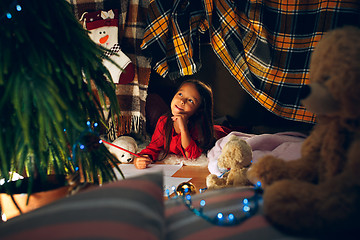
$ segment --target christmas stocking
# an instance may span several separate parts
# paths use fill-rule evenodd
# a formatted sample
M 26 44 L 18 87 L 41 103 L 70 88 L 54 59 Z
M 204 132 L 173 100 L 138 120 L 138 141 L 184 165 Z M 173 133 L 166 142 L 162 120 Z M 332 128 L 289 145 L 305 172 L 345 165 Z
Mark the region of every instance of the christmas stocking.
M 87 12 L 83 14 L 84 23 L 84 27 L 90 32 L 89 36 L 94 42 L 108 49 L 105 56 L 107 56 L 122 68 L 122 70 L 115 65 L 111 62 L 105 59 L 103 63 L 108 70 L 115 84 L 127 84 L 133 81 L 134 77 L 134 66 L 128 56 L 127 56 L 122 52 L 118 43 L 118 10 L 111 10 L 107 11 L 99 11 L 87 13 Z

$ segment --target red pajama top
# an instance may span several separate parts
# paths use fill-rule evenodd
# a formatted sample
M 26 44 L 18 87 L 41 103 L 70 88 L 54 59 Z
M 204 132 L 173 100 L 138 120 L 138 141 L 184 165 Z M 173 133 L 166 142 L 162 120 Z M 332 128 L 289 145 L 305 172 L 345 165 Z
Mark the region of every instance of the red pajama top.
M 202 149 L 196 144 L 195 140 L 197 140 L 198 132 L 195 128 L 188 129 L 191 137 L 191 141 L 189 146 L 185 149 L 182 148 L 181 141 L 181 134 L 176 134 L 174 127 L 172 130 L 172 138 L 170 143 L 169 154 L 181 155 L 186 158 L 185 151 L 189 154 L 188 158 L 193 159 L 197 158 L 202 154 Z M 143 155 L 149 155 L 152 159 L 154 161 L 158 160 L 159 154 L 164 150 L 166 141 L 165 140 L 165 128 L 166 118 L 165 116 L 161 116 L 158 121 L 149 145 L 138 154 Z

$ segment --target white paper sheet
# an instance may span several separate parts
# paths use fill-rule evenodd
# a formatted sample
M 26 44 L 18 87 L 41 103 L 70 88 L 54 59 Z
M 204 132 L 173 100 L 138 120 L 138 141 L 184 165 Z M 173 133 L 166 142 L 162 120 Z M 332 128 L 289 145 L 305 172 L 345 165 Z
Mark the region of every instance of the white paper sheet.
M 151 164 L 145 169 L 138 169 L 132 164 L 121 164 L 119 166 L 121 170 L 125 177 L 126 178 L 133 177 L 153 172 L 162 172 L 164 177 L 164 196 L 167 196 L 166 190 L 168 189 L 170 194 L 170 196 L 173 192 L 173 187 L 177 187 L 180 183 L 189 181 L 192 179 L 190 178 L 184 178 L 172 177 L 182 166 L 182 164 L 178 165 L 158 164 Z M 122 178 L 121 174 L 117 171 L 115 171 L 116 175 L 119 180 L 123 179 Z

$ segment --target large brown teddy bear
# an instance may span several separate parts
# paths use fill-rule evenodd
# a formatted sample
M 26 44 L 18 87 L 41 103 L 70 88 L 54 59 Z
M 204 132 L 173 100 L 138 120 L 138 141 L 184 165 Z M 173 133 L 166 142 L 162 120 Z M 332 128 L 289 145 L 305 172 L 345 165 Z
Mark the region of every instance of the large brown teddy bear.
M 327 32 L 316 47 L 312 55 L 310 65 L 310 94 L 303 100 L 304 107 L 317 114 L 317 123 L 303 144 L 300 160 L 286 161 L 270 156 L 264 157 L 252 165 L 248 172 L 248 178 L 253 182 L 260 180 L 264 189 L 264 214 L 273 224 L 291 232 L 323 236 L 327 234 L 331 235 L 339 232 L 343 234 L 360 226 L 360 142 L 359 138 L 360 126 L 360 29 L 353 27 L 345 27 Z M 359 237 L 359 231 L 355 231 Z

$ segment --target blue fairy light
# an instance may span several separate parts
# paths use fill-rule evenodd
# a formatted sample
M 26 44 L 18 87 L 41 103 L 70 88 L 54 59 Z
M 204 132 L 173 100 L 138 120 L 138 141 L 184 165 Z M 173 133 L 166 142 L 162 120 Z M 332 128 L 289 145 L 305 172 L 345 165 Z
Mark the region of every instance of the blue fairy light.
M 262 185 L 260 181 L 259 180 L 256 184 L 257 187 L 261 187 Z
M 9 4 L 8 9 L 4 12 L 2 12 L 0 16 L 0 20 L 3 20 L 1 19 L 6 18 L 10 20 L 13 19 L 14 11 L 20 12 L 22 9 L 21 5 L 18 4 L 16 0 L 13 1 Z
M 82 143 L 79 148 L 83 150 L 85 147 Z
M 95 122 L 94 125 L 94 127 L 97 127 L 98 125 L 99 124 Z
M 239 214 L 232 213 L 230 212 L 225 214 L 219 211 L 216 215 L 209 215 L 208 211 L 204 208 L 206 201 L 203 199 L 199 201 L 199 207 L 196 208 L 192 203 L 190 194 L 186 195 L 180 195 L 175 192 L 176 195 L 172 198 L 181 198 L 185 206 L 196 215 L 207 221 L 212 224 L 219 226 L 232 226 L 237 225 L 242 223 L 256 214 L 262 201 L 262 195 L 263 191 L 258 184 L 255 184 L 252 189 L 254 195 L 250 197 L 242 199 L 242 201 L 238 204 L 240 205 L 237 211 L 239 211 Z M 175 187 L 172 188 L 175 189 Z
M 248 206 L 244 206 L 243 209 L 244 212 L 249 212 L 250 211 L 250 207 Z
M 103 142 L 100 138 L 99 143 L 100 144 L 104 143 Z
M 91 122 L 89 121 L 88 120 L 86 124 L 88 125 L 86 126 L 89 126 L 91 125 Z
M 206 191 L 208 189 L 206 188 L 201 188 L 200 190 L 199 188 L 199 193 L 202 193 Z

